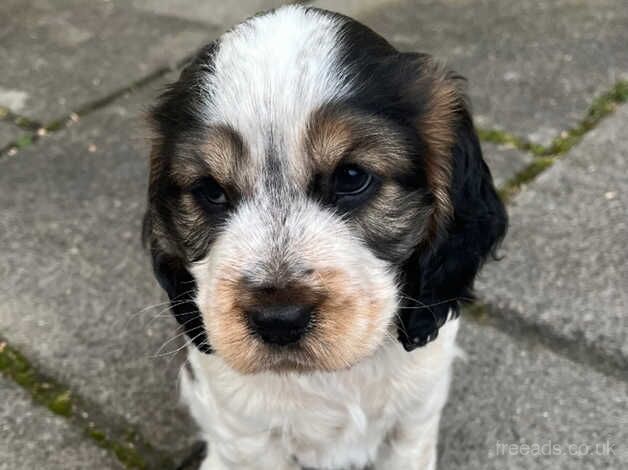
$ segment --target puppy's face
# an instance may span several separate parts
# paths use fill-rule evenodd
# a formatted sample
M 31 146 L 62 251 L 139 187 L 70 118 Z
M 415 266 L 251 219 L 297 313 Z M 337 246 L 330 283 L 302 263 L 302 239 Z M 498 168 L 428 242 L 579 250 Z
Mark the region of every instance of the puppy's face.
M 330 107 L 317 109 L 309 115 L 305 126 L 292 136 L 293 129 L 283 129 L 279 141 L 247 145 L 247 139 L 235 129 L 214 128 L 200 141 L 209 142 L 183 158 L 189 163 L 175 161 L 174 176 L 186 194 L 178 211 L 182 220 L 190 221 L 182 236 L 199 244 L 190 247 L 196 255 L 191 270 L 198 285 L 198 302 L 212 347 L 236 369 L 249 372 L 265 368 L 333 369 L 348 366 L 374 351 L 390 330 L 398 306 L 397 265 L 425 235 L 429 206 L 423 203 L 424 187 L 403 184 L 415 172 L 411 137 L 389 122 L 349 109 Z M 191 167 L 188 160 L 198 160 L 198 169 Z
M 464 124 L 464 102 L 456 80 L 423 56 L 404 57 L 370 30 L 346 18 L 317 10 L 289 7 L 253 19 L 229 32 L 220 41 L 203 50 L 152 112 L 157 134 L 153 150 L 146 231 L 154 257 L 157 274 L 173 301 L 173 311 L 196 345 L 221 355 L 230 366 L 246 374 L 266 370 L 331 370 L 348 367 L 374 352 L 389 337 L 395 340 L 402 305 L 409 310 L 408 299 L 423 303 L 414 283 L 436 295 L 438 289 L 414 278 L 421 266 L 443 241 L 455 215 L 452 193 L 456 141 Z M 405 345 L 425 341 L 401 326 Z M 437 327 L 442 319 L 432 310 L 427 314 Z

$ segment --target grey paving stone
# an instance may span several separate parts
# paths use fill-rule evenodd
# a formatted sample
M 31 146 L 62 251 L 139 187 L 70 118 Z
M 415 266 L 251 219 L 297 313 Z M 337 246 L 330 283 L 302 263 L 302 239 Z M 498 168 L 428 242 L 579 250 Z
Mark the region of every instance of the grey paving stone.
M 18 127 L 12 124 L 5 121 L 0 121 L 0 149 L 4 148 L 11 143 L 24 132 Z
M 515 339 L 490 327 L 480 325 L 464 320 L 459 335 L 459 344 L 466 354 L 466 359 L 457 362 L 449 401 L 445 408 L 440 434 L 440 468 L 451 470 L 511 470 L 543 468 L 557 470 L 617 470 L 628 468 L 628 385 L 600 374 L 556 355 L 524 338 Z M 611 446 L 603 448 L 607 441 Z
M 13 383 L 0 376 L 0 448 L 0 470 L 25 470 L 42 469 L 49 470 L 118 469 L 124 468 L 107 451 L 98 447 L 78 430 L 72 428 L 67 421 L 34 404 L 26 393 Z
M 593 2 L 565 0 L 522 1 L 516 0 L 318 0 L 314 5 L 340 11 L 364 22 L 386 37 L 403 50 L 430 52 L 470 79 L 470 91 L 479 124 L 516 133 L 545 145 L 561 131 L 573 125 L 582 118 L 593 97 L 606 90 L 619 79 L 628 77 L 628 11 L 625 0 L 600 0 Z
M 89 116 L 65 131 L 50 135 L 32 147 L 0 161 L 0 280 L 0 330 L 7 339 L 42 369 L 97 405 L 112 419 L 124 419 L 141 430 L 144 437 L 164 451 L 175 453 L 186 446 L 196 431 L 178 409 L 176 382 L 178 360 L 171 352 L 181 346 L 176 340 L 161 346 L 178 331 L 164 304 L 158 304 L 165 300 L 151 274 L 148 259 L 140 244 L 140 231 L 147 179 L 145 135 L 138 113 L 152 101 L 153 90 L 147 90 Z
M 504 311 L 506 319 L 513 315 L 547 335 L 564 339 L 577 354 L 586 355 L 593 350 L 624 372 L 628 369 L 628 243 L 628 143 L 624 137 L 628 122 L 628 106 L 622 106 L 614 116 L 608 118 L 560 161 L 542 175 L 513 201 L 510 211 L 511 222 L 510 231 L 502 250 L 504 260 L 488 265 L 481 277 L 479 292 L 484 301 Z
M 494 182 L 497 187 L 500 187 L 524 168 L 533 161 L 533 156 L 529 153 L 518 150 L 507 146 L 488 143 L 482 143 L 483 154 L 485 159 L 491 170 Z
M 191 53 L 209 39 L 217 36 L 218 28 L 173 17 L 152 14 L 135 9 L 127 2 L 67 0 L 3 0 L 0 4 L 0 17 L 11 19 L 0 23 L 0 62 L 2 66 L 0 77 L 0 105 L 40 122 L 47 122 L 66 115 L 87 103 L 93 102 L 129 85 L 162 67 L 173 65 Z
M 133 6 L 142 10 L 157 14 L 177 17 L 196 22 L 202 22 L 218 26 L 223 29 L 228 28 L 257 12 L 264 11 L 292 2 L 275 0 L 247 0 L 235 2 L 226 2 L 202 0 L 132 0 Z

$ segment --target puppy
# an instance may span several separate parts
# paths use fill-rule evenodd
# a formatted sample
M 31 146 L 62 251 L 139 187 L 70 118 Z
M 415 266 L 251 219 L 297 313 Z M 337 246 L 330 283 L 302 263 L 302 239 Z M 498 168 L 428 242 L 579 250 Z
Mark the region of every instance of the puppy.
M 202 50 L 151 110 L 154 136 L 150 166 L 149 202 L 144 229 L 157 278 L 171 300 L 172 312 L 189 337 L 188 363 L 182 374 L 182 394 L 209 447 L 202 469 L 435 469 L 439 419 L 449 387 L 460 301 L 470 300 L 474 276 L 506 231 L 506 216 L 483 158 L 463 89 L 463 78 L 437 65 L 428 55 L 401 53 L 370 29 L 349 18 L 331 12 L 294 5 L 250 18 Z

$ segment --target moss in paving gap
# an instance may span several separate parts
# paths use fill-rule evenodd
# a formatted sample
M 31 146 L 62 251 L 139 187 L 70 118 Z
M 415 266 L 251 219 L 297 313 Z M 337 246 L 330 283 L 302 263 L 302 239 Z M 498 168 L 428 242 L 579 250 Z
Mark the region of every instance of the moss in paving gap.
M 0 106 L 0 121 L 6 121 L 10 122 L 19 127 L 26 130 L 35 130 L 41 128 L 41 124 L 24 116 L 19 115 L 13 112 L 8 108 Z
M 13 114 L 10 110 L 0 107 L 0 120 L 10 120 L 20 127 L 30 130 L 37 130 L 42 129 L 47 133 L 57 132 L 64 129 L 78 118 L 85 116 L 93 111 L 103 108 L 112 102 L 128 94 L 133 93 L 157 79 L 161 78 L 169 72 L 178 69 L 193 57 L 189 56 L 177 64 L 174 68 L 166 67 L 159 68 L 154 72 L 102 98 L 87 104 L 66 116 L 55 120 L 45 125 L 40 124 L 27 118 Z M 39 140 L 41 136 L 36 133 L 30 135 L 21 137 L 16 141 L 0 149 L 0 157 L 12 149 L 16 149 L 20 150 Z
M 93 111 L 100 109 L 120 98 L 135 92 L 154 81 L 164 76 L 173 69 L 169 67 L 162 67 L 148 75 L 116 91 L 111 94 L 82 106 L 69 115 L 54 121 L 45 126 L 46 132 L 54 132 L 63 129 L 70 123 L 74 121 L 76 117 L 80 118 L 85 116 Z
M 71 395 L 68 389 L 54 382 L 40 376 L 31 366 L 27 359 L 16 350 L 3 341 L 0 341 L 0 372 L 11 379 L 29 392 L 34 400 L 50 409 L 54 413 L 66 417 L 70 417 L 73 411 Z
M 531 181 L 548 168 L 562 155 L 568 151 L 582 139 L 586 133 L 595 127 L 604 118 L 613 112 L 619 104 L 628 102 L 628 81 L 620 81 L 614 85 L 612 89 L 595 99 L 589 108 L 586 115 L 576 127 L 562 133 L 547 147 L 531 144 L 520 138 L 498 130 L 486 130 L 478 129 L 478 133 L 481 139 L 491 143 L 511 145 L 519 149 L 531 151 L 535 157 L 533 161 L 506 183 L 499 191 L 503 200 L 507 202 L 517 193 L 522 186 Z
M 585 134 L 593 128 L 604 118 L 613 112 L 619 104 L 624 103 L 628 101 L 628 81 L 618 81 L 609 91 L 594 99 L 585 116 L 574 128 L 564 132 L 554 140 L 546 150 L 545 155 L 557 155 L 564 154 L 580 141 Z
M 14 142 L 15 147 L 16 147 L 21 150 L 26 148 L 32 144 L 34 140 L 33 135 L 29 134 L 25 134 L 21 136 Z
M 477 132 L 482 141 L 503 145 L 509 145 L 523 151 L 527 151 L 536 156 L 544 157 L 564 154 L 580 141 L 585 134 L 616 109 L 617 105 L 628 101 L 628 81 L 623 80 L 616 83 L 610 90 L 594 99 L 587 111 L 585 117 L 573 128 L 562 132 L 547 147 L 530 142 L 525 139 L 501 130 L 477 128 Z
M 505 203 L 509 202 L 516 193 L 520 190 L 522 186 L 532 181 L 541 173 L 554 164 L 558 157 L 535 157 L 532 162 L 525 167 L 499 189 L 499 193 L 502 199 Z
M 16 349 L 0 337 L 0 373 L 12 380 L 28 392 L 35 402 L 47 408 L 55 414 L 70 420 L 76 425 L 99 446 L 114 453 L 118 459 L 126 468 L 142 470 L 152 468 L 166 469 L 176 467 L 167 457 L 158 454 L 149 444 L 144 442 L 136 431 L 129 429 L 125 431 L 115 430 L 109 426 L 98 426 L 93 418 L 90 408 L 77 397 L 73 395 L 68 388 L 40 372 Z M 151 454 L 152 458 L 147 458 L 147 454 Z
M 481 141 L 502 145 L 506 145 L 525 151 L 529 152 L 535 155 L 540 155 L 545 152 L 545 148 L 541 145 L 530 142 L 522 138 L 501 130 L 495 129 L 491 129 L 477 128 L 476 130 Z
M 474 303 L 464 305 L 463 310 L 464 315 L 472 318 L 476 321 L 480 323 L 487 323 L 489 318 L 489 314 L 486 308 L 483 304 L 478 301 L 472 302 Z
M 552 165 L 564 154 L 580 141 L 586 133 L 598 125 L 600 121 L 616 110 L 618 105 L 628 101 L 628 80 L 622 80 L 614 85 L 609 91 L 594 99 L 585 116 L 576 127 L 561 133 L 547 149 L 540 146 L 531 152 L 535 155 L 534 160 L 499 189 L 500 195 L 505 202 L 509 202 L 522 186 L 530 182 Z M 573 350 L 573 344 L 564 338 L 553 335 L 548 337 L 546 331 L 540 331 L 538 325 L 524 321 L 519 317 L 511 316 L 507 320 L 494 313 L 486 304 L 477 301 L 464 307 L 465 314 L 477 323 L 486 324 L 492 323 L 501 330 L 508 332 L 512 326 L 513 320 L 518 321 L 528 333 L 528 338 L 536 338 L 553 351 L 583 363 L 605 374 L 616 376 L 618 370 L 624 370 L 623 366 L 614 357 L 610 358 L 602 351 L 589 351 L 585 354 Z M 478 129 L 480 139 L 498 144 L 512 145 L 523 150 L 526 144 L 524 140 L 505 132 Z M 625 374 L 621 374 L 620 379 L 626 381 Z

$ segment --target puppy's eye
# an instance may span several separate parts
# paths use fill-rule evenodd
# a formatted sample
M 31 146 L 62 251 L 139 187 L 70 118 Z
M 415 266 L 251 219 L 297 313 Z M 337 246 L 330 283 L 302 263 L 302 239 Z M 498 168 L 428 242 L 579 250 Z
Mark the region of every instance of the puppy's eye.
M 204 203 L 216 206 L 225 206 L 228 202 L 226 195 L 224 191 L 214 178 L 208 176 L 199 181 L 191 190 L 192 193 L 196 199 L 202 203 Z
M 343 165 L 336 170 L 334 174 L 334 190 L 337 197 L 354 196 L 362 193 L 368 189 L 373 180 L 372 175 L 355 165 Z

